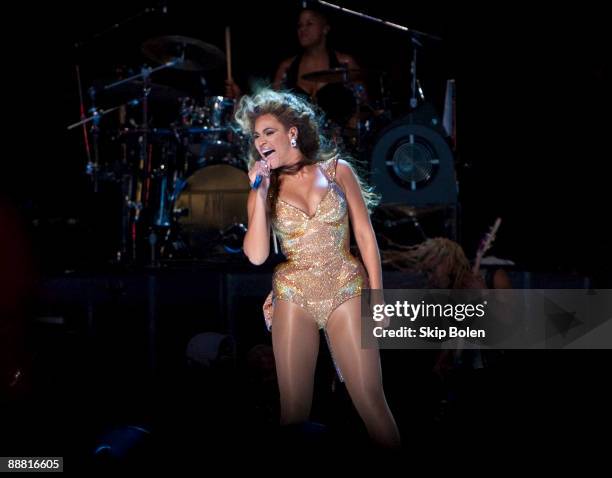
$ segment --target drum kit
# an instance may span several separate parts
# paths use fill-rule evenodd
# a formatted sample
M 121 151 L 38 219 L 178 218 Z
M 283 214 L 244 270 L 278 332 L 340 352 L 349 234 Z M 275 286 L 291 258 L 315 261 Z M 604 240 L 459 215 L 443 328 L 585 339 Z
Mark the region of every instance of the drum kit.
M 232 120 L 235 107 L 235 99 L 209 94 L 202 72 L 212 72 L 226 66 L 228 80 L 232 80 L 231 63 L 230 29 L 225 27 L 225 52 L 213 45 L 191 37 L 174 35 L 151 38 L 141 45 L 142 52 L 156 67 L 142 66 L 140 72 L 105 81 L 98 80 L 88 89 L 90 109 L 86 110 L 79 68 L 77 72 L 81 120 L 68 126 L 69 130 L 82 129 L 87 160 L 86 173 L 91 177 L 94 193 L 101 183 L 112 183 L 121 195 L 121 230 L 113 259 L 120 263 L 159 266 L 162 261 L 181 259 L 206 259 L 219 254 L 227 260 L 227 254 L 240 253 L 247 222 L 247 197 L 250 190 L 247 169 L 248 138 Z M 376 136 L 393 121 L 382 75 L 380 79 L 379 103 L 367 101 L 363 86 L 368 78 L 364 70 L 340 67 L 303 74 L 302 81 L 340 85 L 349 93 L 346 99 L 332 93 L 327 109 L 320 89 L 316 98 L 323 112 L 343 104 L 343 110 L 326 122 L 324 133 L 354 156 L 367 162 Z M 156 77 L 161 70 L 196 73 L 203 86 L 203 94 L 193 95 L 164 84 Z M 409 33 L 414 44 L 428 35 L 364 15 L 367 20 L 390 25 Z M 411 70 L 413 82 L 411 108 L 417 105 L 416 45 Z M 101 103 L 112 105 L 104 109 L 96 106 Z M 329 8 L 342 8 L 326 3 Z
M 236 100 L 222 96 L 191 96 L 179 90 L 152 80 L 158 71 L 170 69 L 199 73 L 215 70 L 229 63 L 230 51 L 225 53 L 215 46 L 194 38 L 175 35 L 152 38 L 142 44 L 142 54 L 158 65 L 153 68 L 142 66 L 140 73 L 114 81 L 96 80 L 88 90 L 91 107 L 86 117 L 81 93 L 81 120 L 68 126 L 69 130 L 82 128 L 88 160 L 86 170 L 92 181 L 95 192 L 103 181 L 119 185 L 122 202 L 120 239 L 113 259 L 121 263 L 144 263 L 155 266 L 165 260 L 180 259 L 204 259 L 216 253 L 224 255 L 240 252 L 247 219 L 246 201 L 250 187 L 246 167 L 247 138 L 232 120 Z M 364 78 L 363 71 L 336 68 L 309 73 L 302 78 L 307 81 L 343 84 L 355 93 L 355 111 L 362 113 L 364 104 L 354 84 Z M 360 132 L 368 127 L 366 121 L 334 127 L 335 139 L 348 149 L 360 147 Z M 106 110 L 95 106 L 100 99 L 114 105 Z M 161 117 L 166 124 L 152 123 Z M 227 74 L 231 79 L 231 66 Z
M 238 234 L 243 233 L 246 220 L 246 200 L 249 188 L 245 162 L 241 160 L 245 137 L 232 124 L 234 100 L 220 96 L 191 96 L 179 90 L 152 80 L 158 71 L 169 69 L 200 73 L 214 70 L 226 64 L 226 54 L 215 46 L 193 38 L 174 35 L 153 38 L 142 43 L 142 53 L 158 65 L 154 68 L 143 66 L 140 73 L 114 81 L 95 81 L 89 92 L 91 108 L 87 117 L 82 113 L 80 121 L 71 125 L 67 129 L 83 128 L 88 161 L 86 171 L 91 177 L 95 192 L 103 181 L 118 184 L 122 200 L 121 233 L 113 259 L 121 263 L 144 263 L 156 267 L 164 259 L 198 258 L 218 247 L 226 253 L 241 251 Z M 107 109 L 98 108 L 96 104 L 100 99 L 115 106 Z

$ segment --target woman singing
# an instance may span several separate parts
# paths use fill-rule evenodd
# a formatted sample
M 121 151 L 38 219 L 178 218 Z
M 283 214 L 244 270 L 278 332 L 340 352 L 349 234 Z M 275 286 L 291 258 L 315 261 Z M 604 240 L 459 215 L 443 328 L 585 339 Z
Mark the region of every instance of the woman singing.
M 248 231 L 244 240 L 244 252 L 253 264 L 262 264 L 269 255 L 271 229 L 280 240 L 281 249 L 287 260 L 276 267 L 273 278 L 273 288 L 264 305 L 265 322 L 271 332 L 280 394 L 281 426 L 308 421 L 312 402 L 315 371 L 319 345 L 319 328 L 324 330 L 338 372 L 374 444 L 387 448 L 397 448 L 401 444 L 398 429 L 385 397 L 378 349 L 362 349 L 361 344 L 361 292 L 363 288 L 383 289 L 380 256 L 368 209 L 374 202 L 374 194 L 364 186 L 352 167 L 320 134 L 318 116 L 309 103 L 294 94 L 265 89 L 255 95 L 241 97 L 235 116 L 243 130 L 253 138 L 250 154 L 249 177 L 252 185 L 260 175 L 261 182 L 248 196 Z M 351 223 L 364 266 L 349 250 Z

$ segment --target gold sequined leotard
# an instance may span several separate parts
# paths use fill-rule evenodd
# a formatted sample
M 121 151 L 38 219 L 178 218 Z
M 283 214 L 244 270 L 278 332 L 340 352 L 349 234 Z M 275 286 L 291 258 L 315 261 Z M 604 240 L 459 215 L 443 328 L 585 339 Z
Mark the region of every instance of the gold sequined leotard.
M 302 210 L 280 199 L 277 200 L 276 213 L 271 225 L 276 236 L 280 238 L 281 249 L 287 260 L 276 267 L 273 276 L 273 287 L 264 304 L 264 315 L 267 327 L 271 331 L 274 302 L 278 299 L 286 300 L 299 305 L 313 317 L 320 329 L 325 329 L 329 317 L 333 310 L 350 298 L 361 295 L 362 288 L 368 287 L 366 274 L 361 262 L 350 253 L 350 233 L 347 201 L 344 193 L 335 180 L 336 174 L 337 156 L 319 164 L 328 182 L 328 187 L 315 212 L 312 217 Z

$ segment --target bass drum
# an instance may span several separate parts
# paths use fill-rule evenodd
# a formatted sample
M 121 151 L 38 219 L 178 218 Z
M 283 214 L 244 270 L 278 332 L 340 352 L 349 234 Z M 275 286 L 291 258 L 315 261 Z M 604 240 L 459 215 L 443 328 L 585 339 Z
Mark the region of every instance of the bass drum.
M 248 174 L 244 169 L 231 164 L 213 164 L 200 169 L 188 178 L 184 187 L 177 198 L 175 205 L 175 210 L 182 240 L 189 249 L 190 256 L 197 258 L 206 258 L 218 248 L 221 252 L 223 248 L 221 241 L 224 232 L 237 224 L 246 224 L 248 219 L 247 214 L 247 200 L 250 189 Z

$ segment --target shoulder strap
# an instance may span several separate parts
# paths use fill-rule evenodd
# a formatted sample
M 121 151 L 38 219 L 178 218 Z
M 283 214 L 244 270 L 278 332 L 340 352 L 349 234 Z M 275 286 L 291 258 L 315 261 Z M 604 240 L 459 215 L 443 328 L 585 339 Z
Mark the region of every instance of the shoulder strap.
M 322 169 L 324 173 L 330 182 L 335 182 L 336 176 L 336 168 L 338 160 L 338 155 L 335 156 L 323 162 Z

